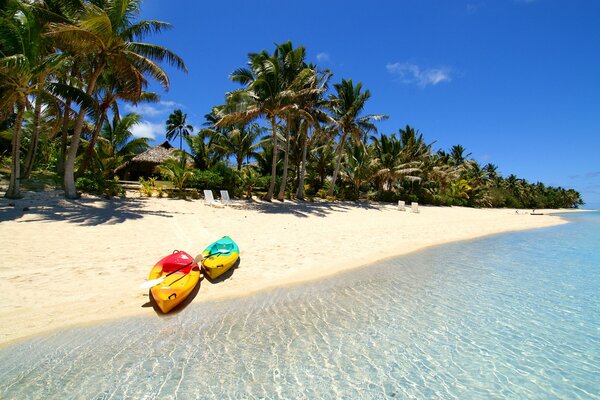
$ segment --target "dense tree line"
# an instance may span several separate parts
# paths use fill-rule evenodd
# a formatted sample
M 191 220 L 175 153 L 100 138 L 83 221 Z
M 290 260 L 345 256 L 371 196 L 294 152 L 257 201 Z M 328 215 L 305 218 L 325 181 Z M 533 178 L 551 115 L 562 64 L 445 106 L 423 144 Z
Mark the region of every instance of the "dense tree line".
M 365 113 L 372 93 L 359 83 L 347 78 L 333 84 L 333 73 L 308 62 L 305 47 L 286 42 L 275 46 L 272 53 L 266 50 L 249 54 L 247 64 L 233 71 L 229 78 L 240 87 L 226 94 L 223 104 L 216 105 L 206 116 L 203 128 L 196 133 L 180 110 L 175 110 L 166 122 L 167 138 L 179 142 L 178 159 L 166 162 L 157 172 L 175 182 L 177 187 L 194 186 L 200 188 L 228 187 L 239 195 L 261 194 L 265 199 L 305 198 L 397 200 L 418 201 L 424 204 L 532 208 L 576 207 L 583 203 L 579 193 L 571 189 L 548 187 L 541 183 L 529 183 L 513 175 L 503 178 L 494 164 L 479 165 L 460 144 L 437 152 L 418 130 L 409 125 L 391 134 L 379 133 L 376 123 L 388 116 Z M 120 115 L 119 106 L 126 102 L 158 101 L 159 95 L 145 91 L 149 79 L 169 88 L 169 78 L 158 64 L 166 62 L 185 71 L 184 61 L 166 48 L 143 42 L 148 35 L 159 33 L 171 25 L 161 21 L 138 21 L 140 0 L 3 0 L 0 19 L 0 142 L 11 164 L 8 197 L 19 197 L 19 179 L 27 179 L 35 169 L 53 169 L 61 177 L 67 198 L 77 197 L 76 180 L 104 182 L 113 178 L 118 167 L 148 147 L 148 139 L 134 139 L 130 129 L 141 120 L 137 114 Z M 190 152 L 183 152 L 184 139 Z

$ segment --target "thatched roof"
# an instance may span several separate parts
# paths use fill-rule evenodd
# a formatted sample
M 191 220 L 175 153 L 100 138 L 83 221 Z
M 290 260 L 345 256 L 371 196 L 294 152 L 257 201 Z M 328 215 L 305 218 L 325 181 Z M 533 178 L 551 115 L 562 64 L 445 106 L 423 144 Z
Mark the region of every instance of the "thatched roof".
M 115 169 L 115 173 L 122 177 L 127 177 L 132 179 L 136 179 L 141 176 L 146 177 L 152 176 L 157 174 L 156 168 L 170 158 L 175 156 L 176 149 L 167 141 L 163 143 L 151 148 L 144 152 L 134 157 L 129 161 Z M 193 165 L 193 161 L 189 155 L 186 162 L 190 165 Z
M 132 158 L 130 162 L 144 162 L 160 164 L 166 160 L 171 157 L 176 150 L 168 141 L 161 144 L 151 148 L 144 152 Z

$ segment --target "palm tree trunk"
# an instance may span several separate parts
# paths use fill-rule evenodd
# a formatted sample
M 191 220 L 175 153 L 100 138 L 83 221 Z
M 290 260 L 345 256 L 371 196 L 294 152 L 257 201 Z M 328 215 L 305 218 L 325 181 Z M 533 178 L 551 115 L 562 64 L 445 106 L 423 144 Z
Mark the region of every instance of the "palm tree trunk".
M 278 201 L 284 201 L 285 194 L 285 190 L 287 185 L 287 181 L 289 158 L 289 153 L 291 130 L 291 118 L 288 116 L 286 123 L 286 142 L 284 160 L 283 175 L 278 196 Z
M 67 148 L 68 130 L 71 103 L 71 99 L 67 98 L 65 105 L 65 109 L 63 117 L 61 132 L 61 142 L 60 157 L 57 168 L 59 174 L 64 174 L 64 170 L 66 159 Z
M 264 198 L 264 200 L 269 201 L 272 199 L 275 187 L 276 172 L 277 162 L 277 126 L 275 117 L 272 117 L 271 119 L 273 138 L 273 154 L 272 161 L 271 180 L 268 192 Z
M 5 198 L 16 199 L 21 198 L 20 189 L 20 133 L 22 125 L 25 108 L 24 100 L 22 100 L 17 103 L 17 113 L 12 141 L 12 153 L 11 151 L 12 161 L 11 172 L 8 190 L 5 194 Z
M 340 170 L 344 147 L 346 137 L 346 133 L 344 132 L 343 132 L 338 145 L 336 165 L 332 179 L 331 185 L 329 189 L 328 194 L 329 196 L 333 196 L 336 180 Z
M 298 186 L 296 194 L 296 198 L 299 200 L 304 200 L 304 185 L 306 169 L 307 154 L 308 142 L 308 127 L 307 124 L 303 133 L 302 140 L 302 156 L 301 167 L 299 175 L 299 179 Z
M 38 94 L 36 97 L 36 102 L 34 110 L 34 115 L 31 140 L 27 155 L 25 160 L 24 167 L 21 178 L 24 179 L 28 179 L 32 171 L 34 162 L 35 162 L 39 138 L 40 119 L 41 113 L 42 102 L 41 101 L 41 96 Z M 43 82 L 43 77 L 38 80 L 38 88 Z
M 101 114 L 100 119 L 96 123 L 92 136 L 85 153 L 84 158 L 78 170 L 76 175 L 80 176 L 84 174 L 95 152 L 95 145 L 101 129 L 106 119 L 107 113 L 106 115 L 107 110 L 105 108 Z
M 76 199 L 78 195 L 75 184 L 74 171 L 74 166 L 84 121 L 86 113 L 86 109 L 81 109 L 75 122 L 74 132 L 71 139 L 71 145 L 70 145 L 65 163 L 64 180 L 65 197 L 69 199 Z M 89 96 L 93 93 L 97 80 L 103 69 L 103 65 L 100 65 L 93 74 L 88 85 L 86 92 Z

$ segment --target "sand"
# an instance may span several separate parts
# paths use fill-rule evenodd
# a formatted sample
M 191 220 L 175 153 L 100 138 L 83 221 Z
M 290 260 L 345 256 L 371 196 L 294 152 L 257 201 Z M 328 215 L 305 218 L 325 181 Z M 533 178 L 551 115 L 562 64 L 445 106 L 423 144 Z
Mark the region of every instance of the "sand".
M 107 200 L 88 196 L 76 201 L 63 200 L 61 192 L 26 193 L 26 198 L 16 201 L 0 200 L 0 241 L 3 255 L 0 261 L 0 345 L 52 330 L 128 316 L 143 315 L 157 319 L 157 314 L 149 304 L 148 290 L 139 289 L 153 264 L 176 248 L 195 255 L 213 241 L 225 235 L 231 236 L 240 246 L 241 262 L 228 278 L 217 283 L 204 282 L 191 304 L 247 295 L 259 291 L 314 280 L 431 246 L 504 232 L 544 227 L 564 223 L 559 216 L 535 216 L 506 209 L 485 210 L 456 207 L 420 207 L 420 214 L 399 210 L 394 205 L 340 202 L 312 203 L 245 201 L 237 202 L 236 207 L 214 208 L 199 200 L 132 198 Z

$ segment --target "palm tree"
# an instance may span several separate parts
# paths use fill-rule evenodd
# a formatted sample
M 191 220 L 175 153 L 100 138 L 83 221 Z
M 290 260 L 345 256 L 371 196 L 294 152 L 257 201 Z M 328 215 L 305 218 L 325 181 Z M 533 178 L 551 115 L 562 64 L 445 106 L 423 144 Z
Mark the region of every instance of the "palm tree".
M 351 183 L 353 188 L 355 198 L 358 199 L 360 195 L 360 189 L 367 180 L 370 175 L 373 164 L 373 160 L 367 146 L 354 143 L 346 147 L 346 156 L 340 171 L 341 177 L 345 179 Z
M 166 136 L 167 140 L 173 140 L 179 137 L 179 149 L 181 153 L 181 162 L 183 166 L 184 160 L 182 144 L 183 138 L 187 138 L 193 131 L 193 126 L 186 123 L 187 114 L 183 114 L 180 109 L 176 109 L 173 113 L 171 113 L 166 122 L 166 127 L 167 131 Z
M 396 182 L 403 177 L 412 182 L 421 180 L 422 179 L 414 174 L 420 171 L 420 160 L 416 160 L 406 161 L 413 155 L 406 155 L 406 152 L 414 150 L 407 146 L 402 147 L 402 141 L 396 138 L 395 134 L 388 136 L 383 134 L 378 138 L 372 136 L 373 144 L 373 149 L 376 175 L 380 180 L 380 185 L 378 189 L 381 192 L 386 189 L 390 191 L 394 189 Z
M 465 154 L 466 150 L 462 145 L 455 145 L 451 147 L 450 156 L 450 161 L 453 165 L 458 166 L 459 166 L 466 163 L 468 157 L 472 155 L 469 153 Z
M 115 112 L 111 122 L 107 121 L 104 125 L 98 140 L 98 147 L 96 153 L 97 162 L 100 166 L 106 178 L 113 178 L 115 170 L 136 155 L 141 153 L 149 148 L 149 138 L 133 138 L 132 127 L 141 121 L 141 115 L 133 113 L 128 114 L 121 118 L 117 112 Z
M 278 150 L 278 120 L 294 107 L 294 100 L 298 94 L 289 88 L 289 82 L 278 57 L 264 50 L 260 53 L 253 53 L 249 54 L 248 68 L 241 68 L 234 71 L 230 76 L 230 80 L 245 85 L 243 89 L 229 93 L 227 101 L 230 106 L 226 110 L 226 115 L 218 122 L 216 126 L 226 126 L 234 123 L 251 121 L 260 117 L 266 118 L 271 125 L 273 148 Z M 271 201 L 275 187 L 277 168 L 277 150 L 272 153 L 271 172 L 271 180 L 265 200 Z
M 170 158 L 166 160 L 163 164 L 158 167 L 158 171 L 164 176 L 172 182 L 179 192 L 182 192 L 185 187 L 186 182 L 193 176 L 193 169 L 185 160 L 186 154 L 181 151 L 180 159 L 184 160 L 183 164 L 174 158 Z
M 215 147 L 220 150 L 226 155 L 233 155 L 236 161 L 237 170 L 240 171 L 244 160 L 257 155 L 256 149 L 259 144 L 255 142 L 262 133 L 262 128 L 256 123 L 246 124 L 240 123 L 230 127 L 233 129 L 223 129 L 217 133 Z
M 89 96 L 93 95 L 99 78 L 106 68 L 110 67 L 114 73 L 126 86 L 128 82 L 138 82 L 140 76 L 148 76 L 159 82 L 165 89 L 169 89 L 169 79 L 166 73 L 156 62 L 166 61 L 179 69 L 186 70 L 183 60 L 171 51 L 161 46 L 141 42 L 148 34 L 156 33 L 169 28 L 170 24 L 156 20 L 134 22 L 133 19 L 139 14 L 141 0 L 106 0 L 96 2 L 84 3 L 83 9 L 75 23 L 51 23 L 48 35 L 60 51 L 76 59 L 81 68 L 84 81 L 85 93 Z M 71 143 L 65 164 L 64 184 L 66 198 L 77 198 L 74 178 L 74 166 L 85 117 L 87 110 L 82 108 L 75 121 Z
M 5 196 L 9 198 L 20 198 L 19 178 L 21 177 L 20 161 L 21 131 L 24 113 L 29 104 L 29 96 L 36 97 L 35 111 L 38 118 L 41 111 L 41 96 L 45 93 L 44 78 L 53 67 L 56 62 L 56 58 L 46 57 L 41 40 L 40 31 L 41 27 L 29 4 L 15 0 L 6 2 L 0 15 L 0 119 L 11 114 L 16 110 L 16 117 L 12 139 L 12 162 L 9 186 Z M 38 121 L 35 120 L 32 135 L 32 145 L 34 149 L 37 144 L 37 129 Z M 33 153 L 29 158 L 33 161 Z
M 329 99 L 329 111 L 330 109 L 333 124 L 341 136 L 336 151 L 336 162 L 331 184 L 328 195 L 333 196 L 336 181 L 340 168 L 345 144 L 347 138 L 350 134 L 356 143 L 362 143 L 364 135 L 372 131 L 376 131 L 376 128 L 372 121 L 376 121 L 386 119 L 387 115 L 371 115 L 361 116 L 366 102 L 370 97 L 370 91 L 366 90 L 362 93 L 362 83 L 353 84 L 352 80 L 348 80 L 342 79 L 342 83 L 334 84 L 335 94 L 331 95 Z

